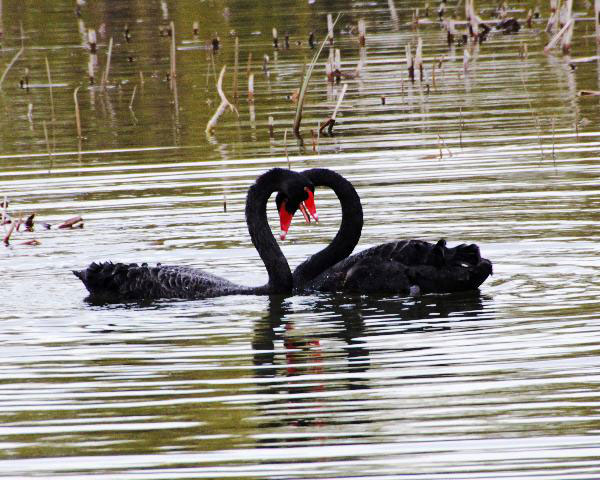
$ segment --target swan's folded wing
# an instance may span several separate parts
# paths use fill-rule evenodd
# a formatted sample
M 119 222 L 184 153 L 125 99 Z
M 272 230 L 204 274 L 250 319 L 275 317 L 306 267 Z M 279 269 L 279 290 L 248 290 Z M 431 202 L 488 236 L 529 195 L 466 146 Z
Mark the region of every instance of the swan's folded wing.
M 93 263 L 85 270 L 72 272 L 84 283 L 91 296 L 109 299 L 129 300 L 167 298 L 184 298 L 191 299 L 208 297 L 221 294 L 224 289 L 234 289 L 236 285 L 220 277 L 208 273 L 202 270 L 185 267 L 158 265 L 154 267 L 150 267 L 146 264 L 139 265 L 134 263 L 130 264 L 105 262 L 103 263 Z

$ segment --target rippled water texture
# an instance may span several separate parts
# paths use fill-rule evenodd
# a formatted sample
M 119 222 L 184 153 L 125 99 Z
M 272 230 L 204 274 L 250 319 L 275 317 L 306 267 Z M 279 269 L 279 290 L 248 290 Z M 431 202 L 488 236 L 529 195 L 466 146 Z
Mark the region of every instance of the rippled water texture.
M 36 212 L 35 232 L 16 232 L 0 252 L 0 470 L 2 478 L 105 479 L 248 478 L 590 479 L 600 477 L 600 348 L 598 259 L 600 96 L 579 96 L 580 90 L 600 90 L 598 60 L 577 61 L 597 54 L 592 8 L 575 1 L 576 24 L 571 55 L 543 52 L 549 8 L 544 0 L 541 20 L 513 35 L 493 34 L 482 45 L 469 45 L 466 71 L 463 45 L 448 46 L 431 3 L 428 23 L 411 25 L 415 7 L 425 14 L 425 3 L 328 1 L 86 1 L 78 18 L 73 1 L 3 1 L 0 75 L 25 46 L 3 80 L 0 96 L 0 200 L 6 195 L 13 218 Z M 164 262 L 201 267 L 243 284 L 261 285 L 267 276 L 246 232 L 243 212 L 246 188 L 267 168 L 289 164 L 293 169 L 328 166 L 352 180 L 362 198 L 366 220 L 359 249 L 397 238 L 447 239 L 450 244 L 477 242 L 494 264 L 494 274 L 476 294 L 412 298 L 315 295 L 284 297 L 238 296 L 202 300 L 100 305 L 87 302 L 85 288 L 70 272 L 95 260 Z M 313 75 L 305 105 L 300 143 L 292 134 L 293 94 L 314 51 L 307 44 L 312 30 L 318 44 L 326 34 L 326 14 L 344 13 L 334 31 L 345 74 L 362 64 L 360 75 L 329 86 L 325 78 L 326 47 Z M 293 267 L 331 240 L 340 224 L 339 204 L 331 192 L 318 190 L 319 225 L 295 222 L 282 248 Z M 204 129 L 219 103 L 215 82 L 225 64 L 224 91 L 234 101 L 234 33 L 238 35 L 238 116 L 227 111 L 209 136 Z M 405 45 L 415 46 L 423 38 L 424 80 L 410 83 L 405 64 Z M 348 85 L 332 136 L 311 134 L 332 113 L 344 83 Z M 170 37 L 164 33 L 172 20 L 176 30 L 176 91 L 169 86 Z M 98 55 L 91 58 L 83 39 L 89 27 L 98 30 Z M 511 15 L 523 20 L 534 2 L 510 2 Z M 366 48 L 360 49 L 354 28 L 360 18 L 367 24 Z M 481 18 L 490 19 L 498 2 L 477 1 Z M 59 230 L 57 224 L 79 214 L 85 227 Z M 113 45 L 106 89 L 101 86 L 111 36 Z M 82 139 L 78 139 L 73 92 L 77 87 Z M 254 75 L 254 104 L 247 101 L 248 71 Z M 279 51 L 272 46 L 272 27 L 279 29 Z M 218 35 L 221 47 L 213 56 L 210 41 Z M 269 138 L 268 117 L 273 116 L 274 138 Z

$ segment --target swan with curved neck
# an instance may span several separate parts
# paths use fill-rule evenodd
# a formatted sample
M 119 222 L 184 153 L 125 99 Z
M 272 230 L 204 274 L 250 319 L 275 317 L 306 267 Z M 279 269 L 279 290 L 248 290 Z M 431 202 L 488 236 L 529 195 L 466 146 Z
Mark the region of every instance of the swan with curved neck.
M 93 263 L 85 270 L 73 272 L 85 285 L 92 297 L 126 300 L 169 298 L 181 298 L 192 299 L 237 294 L 264 294 L 291 293 L 293 285 L 292 275 L 289 265 L 273 235 L 267 221 L 266 208 L 268 200 L 272 193 L 278 192 L 283 201 L 279 211 L 282 236 L 285 236 L 293 215 L 299 207 L 305 215 L 305 207 L 312 215 L 316 215 L 313 193 L 315 188 L 308 179 L 299 173 L 279 168 L 274 168 L 260 176 L 248 190 L 245 213 L 250 237 L 264 264 L 268 274 L 268 281 L 264 286 L 250 287 L 236 284 L 203 270 L 180 266 L 159 265 L 150 268 L 147 264 Z
M 316 168 L 301 172 L 317 187 L 322 186 L 331 188 L 340 201 L 342 209 L 342 220 L 339 231 L 330 244 L 298 266 L 293 273 L 294 291 L 303 292 L 308 291 L 411 294 L 428 293 L 447 293 L 477 289 L 493 271 L 491 261 L 480 257 L 479 246 L 462 244 L 452 248 L 447 247 L 444 239 L 434 244 L 420 240 L 402 240 L 385 243 L 349 256 L 359 241 L 363 224 L 363 213 L 360 199 L 351 183 L 339 174 L 327 169 Z

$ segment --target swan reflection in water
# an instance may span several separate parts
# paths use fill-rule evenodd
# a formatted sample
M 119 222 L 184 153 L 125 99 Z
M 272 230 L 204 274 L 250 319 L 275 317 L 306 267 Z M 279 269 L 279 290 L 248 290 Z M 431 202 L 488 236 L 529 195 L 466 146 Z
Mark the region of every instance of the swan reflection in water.
M 252 342 L 257 392 L 274 396 L 273 401 L 262 403 L 261 427 L 321 425 L 343 421 L 336 413 L 364 410 L 364 396 L 354 396 L 350 391 L 372 388 L 374 378 L 369 373 L 375 348 L 379 358 L 386 355 L 384 348 L 391 353 L 425 351 L 433 347 L 421 346 L 417 347 L 402 343 L 394 344 L 393 351 L 389 347 L 373 346 L 383 336 L 450 331 L 466 321 L 479 323 L 466 328 L 481 328 L 480 322 L 492 318 L 491 299 L 476 291 L 444 295 L 430 295 L 414 298 L 325 295 L 302 297 L 270 296 L 268 314 L 255 323 Z M 351 415 L 352 422 L 357 422 L 356 416 Z M 397 379 L 402 377 L 402 372 L 398 371 Z

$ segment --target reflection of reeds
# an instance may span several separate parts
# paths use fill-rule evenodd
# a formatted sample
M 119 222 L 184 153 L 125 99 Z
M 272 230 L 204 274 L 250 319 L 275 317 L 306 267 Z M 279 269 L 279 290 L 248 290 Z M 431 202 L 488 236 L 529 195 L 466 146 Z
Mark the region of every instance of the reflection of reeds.
M 527 90 L 524 78 L 521 71 L 521 78 L 523 87 L 526 94 L 527 101 L 529 106 L 530 112 L 535 122 L 536 126 L 538 130 L 538 139 L 540 150 L 541 156 L 541 160 L 545 159 L 544 158 L 543 144 L 541 135 L 541 131 L 542 131 L 540 122 L 538 117 L 535 113 L 533 108 L 528 90 Z
M 76 125 L 78 138 L 80 139 L 82 138 L 81 123 L 79 106 L 77 94 L 80 87 L 79 86 L 74 90 L 73 95 L 75 107 L 75 111 Z
M 53 96 L 53 89 L 51 75 L 50 67 L 49 62 L 47 57 L 45 57 L 46 70 L 48 79 L 49 90 L 51 109 L 51 120 L 55 122 L 55 110 Z
M 49 158 L 49 172 L 47 173 L 50 173 L 53 166 L 53 161 L 52 152 L 50 146 L 47 128 L 45 119 L 42 123 L 43 123 L 43 125 L 44 135 L 48 152 Z

